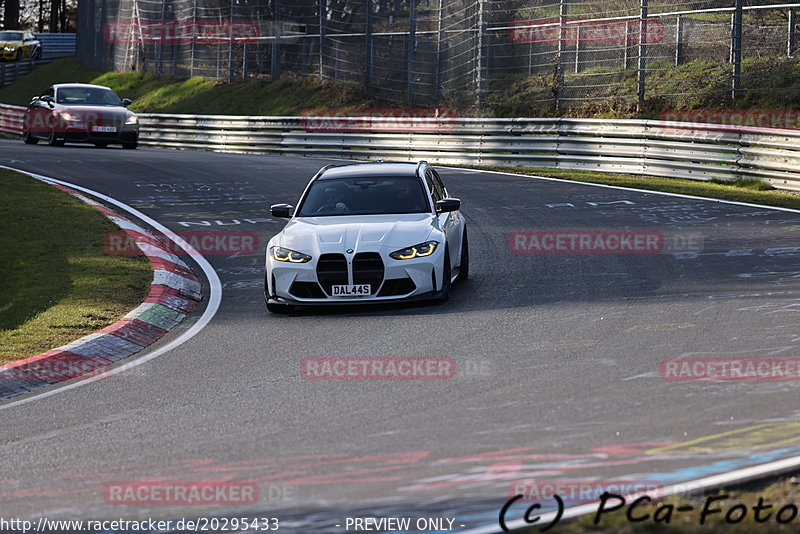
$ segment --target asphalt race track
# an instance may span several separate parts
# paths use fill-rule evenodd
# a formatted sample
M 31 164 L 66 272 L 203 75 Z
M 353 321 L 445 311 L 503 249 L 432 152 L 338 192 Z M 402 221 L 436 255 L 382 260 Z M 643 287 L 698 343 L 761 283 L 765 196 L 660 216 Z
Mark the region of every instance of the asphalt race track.
M 280 518 L 282 532 L 343 532 L 347 516 L 455 517 L 454 529 L 496 524 L 500 507 L 523 481 L 650 481 L 657 484 L 677 483 L 800 453 L 798 381 L 675 381 L 662 378 L 662 361 L 669 358 L 797 357 L 800 344 L 800 213 L 555 181 L 461 170 L 439 170 L 452 195 L 460 197 L 470 236 L 471 281 L 455 286 L 448 304 L 306 311 L 292 316 L 270 315 L 263 303 L 263 253 L 266 242 L 284 223 L 269 217 L 269 204 L 295 201 L 323 160 L 175 151 L 29 146 L 17 141 L 0 141 L 0 164 L 42 174 L 98 191 L 131 205 L 175 231 L 257 232 L 258 254 L 207 254 L 223 284 L 222 304 L 215 318 L 202 332 L 178 348 L 123 373 L 26 404 L 0 405 L 0 506 L 3 516 L 93 519 L 227 515 Z M 241 507 L 107 504 L 104 489 L 110 482 L 190 480 L 250 481 L 260 486 L 258 503 Z M 653 254 L 516 254 L 509 249 L 510 232 L 553 229 L 657 231 L 664 234 L 666 250 Z M 392 356 L 449 357 L 455 361 L 456 375 L 448 380 L 307 380 L 299 374 L 303 357 Z M 508 516 L 519 519 L 526 507 L 518 506 Z M 173 339 L 185 324 L 152 348 Z

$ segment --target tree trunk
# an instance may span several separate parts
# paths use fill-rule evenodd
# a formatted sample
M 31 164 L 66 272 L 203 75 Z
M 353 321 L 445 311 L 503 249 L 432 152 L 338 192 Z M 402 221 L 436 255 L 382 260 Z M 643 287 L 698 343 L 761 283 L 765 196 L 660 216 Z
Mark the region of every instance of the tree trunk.
M 20 0 L 5 0 L 4 13 L 4 29 L 8 30 L 19 29 L 20 4 Z
M 58 33 L 59 12 L 60 0 L 51 0 L 50 5 L 50 14 L 49 33 Z

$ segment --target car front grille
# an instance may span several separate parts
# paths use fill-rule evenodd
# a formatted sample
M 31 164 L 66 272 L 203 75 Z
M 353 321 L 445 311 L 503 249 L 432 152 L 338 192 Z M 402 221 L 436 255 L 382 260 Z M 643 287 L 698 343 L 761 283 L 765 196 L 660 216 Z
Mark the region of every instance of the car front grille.
M 395 296 L 404 295 L 412 292 L 416 289 L 416 285 L 411 278 L 405 277 L 407 278 L 393 279 L 386 279 L 378 296 L 384 297 L 385 296 Z
M 289 292 L 294 296 L 298 298 L 324 298 L 326 297 L 319 285 L 315 282 L 307 282 L 295 281 L 290 288 Z
M 371 284 L 372 294 L 375 294 L 383 281 L 384 273 L 384 265 L 382 260 L 380 254 L 374 252 L 356 253 L 353 262 L 353 284 Z
M 329 297 L 332 293 L 332 285 L 344 285 L 348 284 L 348 274 L 347 261 L 344 255 L 340 254 L 324 254 L 319 257 L 316 269 L 318 281 Z

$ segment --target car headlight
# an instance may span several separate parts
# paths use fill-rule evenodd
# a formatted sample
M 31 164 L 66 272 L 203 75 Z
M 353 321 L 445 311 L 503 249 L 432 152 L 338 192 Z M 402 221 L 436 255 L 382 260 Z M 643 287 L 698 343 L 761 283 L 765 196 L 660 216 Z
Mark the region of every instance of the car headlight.
M 61 112 L 61 118 L 66 121 L 71 122 L 77 122 L 82 121 L 82 117 L 79 116 L 68 112 Z
M 136 115 L 131 115 L 126 118 L 125 124 L 128 125 L 138 124 L 138 119 Z
M 3 48 L 7 51 L 12 51 L 16 50 L 16 46 L 6 46 Z
M 283 262 L 300 263 L 305 263 L 311 260 L 311 256 L 279 246 L 272 246 L 269 252 L 274 260 Z
M 418 257 L 423 257 L 431 255 L 435 250 L 438 244 L 438 241 L 429 241 L 424 243 L 419 244 L 396 251 L 389 254 L 393 259 L 402 260 L 412 259 Z

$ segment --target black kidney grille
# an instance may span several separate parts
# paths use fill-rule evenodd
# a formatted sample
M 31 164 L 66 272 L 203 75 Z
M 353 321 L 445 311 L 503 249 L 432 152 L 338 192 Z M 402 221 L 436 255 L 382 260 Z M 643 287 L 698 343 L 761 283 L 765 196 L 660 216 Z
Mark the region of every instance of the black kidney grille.
M 348 284 L 348 278 L 347 261 L 344 255 L 340 254 L 324 254 L 319 257 L 316 269 L 318 281 L 328 295 L 332 295 L 332 285 L 344 285 Z
M 375 294 L 383 281 L 384 273 L 384 265 L 382 260 L 380 254 L 372 252 L 365 252 L 356 254 L 353 261 L 353 284 L 371 284 L 372 294 Z

